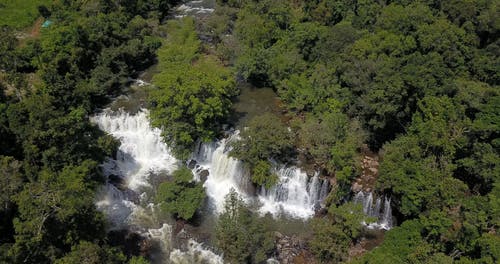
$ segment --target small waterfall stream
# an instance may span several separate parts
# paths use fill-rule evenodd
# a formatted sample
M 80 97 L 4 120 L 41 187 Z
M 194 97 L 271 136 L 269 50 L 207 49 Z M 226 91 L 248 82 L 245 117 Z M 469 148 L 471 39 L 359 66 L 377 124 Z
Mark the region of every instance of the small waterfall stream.
M 257 196 L 262 205 L 260 209 L 260 213 L 270 213 L 275 216 L 283 214 L 298 218 L 302 218 L 306 219 L 314 215 L 315 210 L 321 208 L 321 204 L 327 196 L 329 189 L 329 181 L 320 179 L 317 174 L 312 177 L 308 177 L 306 173 L 296 167 L 283 167 L 276 172 L 279 178 L 278 184 L 267 190 L 262 186 Z
M 196 180 L 201 180 L 201 175 L 203 171 L 208 171 L 208 176 L 203 186 L 205 187 L 206 193 L 210 200 L 210 203 L 217 213 L 222 213 L 224 206 L 225 196 L 228 194 L 231 188 L 238 192 L 247 203 L 250 199 L 252 187 L 251 183 L 249 179 L 250 175 L 244 167 L 242 162 L 228 155 L 229 149 L 228 143 L 238 139 L 238 132 L 229 137 L 216 142 L 206 143 L 200 143 L 192 158 L 197 164 L 193 171 Z
M 392 217 L 391 202 L 390 198 L 384 197 L 377 197 L 374 203 L 373 193 L 360 191 L 354 197 L 354 202 L 363 205 L 363 211 L 365 215 L 373 217 L 377 219 L 377 222 L 368 224 L 367 225 L 368 228 L 379 229 L 383 229 L 388 230 L 392 228 Z M 382 200 L 384 201 L 382 207 Z

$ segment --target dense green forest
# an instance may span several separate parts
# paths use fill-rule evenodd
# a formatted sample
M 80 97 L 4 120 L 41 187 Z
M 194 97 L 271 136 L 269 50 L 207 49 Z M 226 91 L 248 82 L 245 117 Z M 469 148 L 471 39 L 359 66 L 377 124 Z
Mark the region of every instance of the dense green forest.
M 106 234 L 107 225 L 104 215 L 95 207 L 95 191 L 105 181 L 98 165 L 116 152 L 118 142 L 89 122 L 89 116 L 107 104 L 137 74 L 155 63 L 158 67 L 149 96 L 150 115 L 153 125 L 162 128 L 164 138 L 179 159 L 186 161 L 198 141 L 210 141 L 221 135 L 222 125 L 229 122 L 232 104 L 239 91 L 238 83 L 247 82 L 256 87 L 272 88 L 281 100 L 282 113 L 267 113 L 250 120 L 232 147 L 231 155 L 245 162 L 255 186 L 269 187 L 276 183 L 271 161 L 289 162 L 302 159 L 318 168 L 336 184 L 330 193 L 326 210 L 311 220 L 312 234 L 306 245 L 318 263 L 495 263 L 500 262 L 500 3 L 494 0 L 262 0 L 218 0 L 214 13 L 202 22 L 187 18 L 164 22 L 168 12 L 179 0 L 80 1 L 22 1 L 27 6 L 16 6 L 10 1 L 0 1 L 0 196 L 0 263 L 107 263 L 148 263 L 145 258 L 127 255 L 122 245 L 113 243 Z M 215 227 L 215 245 L 230 263 L 262 263 L 274 253 L 271 219 L 257 217 L 232 191 Z M 370 222 L 358 206 L 349 201 L 352 182 L 361 175 L 360 158 L 365 147 L 380 155 L 380 168 L 374 190 L 378 194 L 392 197 L 397 226 L 386 232 L 383 242 L 376 248 L 357 258 L 349 258 L 349 249 L 366 235 L 361 221 Z M 191 171 L 182 167 L 174 173 L 173 180 L 159 185 L 156 199 L 164 211 L 182 219 L 191 219 L 205 198 L 202 186 L 191 181 Z M 44 17 L 53 23 L 45 28 L 24 29 Z M 200 35 L 210 38 L 208 42 L 200 41 Z
M 499 81 L 500 63 L 499 54 L 500 6 L 498 1 L 479 0 L 475 1 L 365 1 L 361 0 L 273 1 L 229 1 L 218 1 L 222 6 L 217 9 L 207 30 L 217 42 L 217 53 L 235 67 L 239 75 L 256 86 L 272 87 L 283 101 L 294 136 L 295 146 L 337 179 L 338 187 L 331 194 L 331 205 L 326 216 L 316 220 L 311 248 L 322 262 L 338 262 L 347 260 L 347 248 L 360 238 L 347 218 L 342 198 L 348 192 L 353 178 L 361 174 L 356 161 L 362 142 L 381 154 L 380 175 L 375 187 L 377 192 L 391 195 L 400 225 L 387 233 L 383 244 L 355 262 L 364 263 L 495 263 L 500 260 L 499 214 L 500 204 L 499 136 L 500 120 Z M 277 129 L 275 122 L 270 122 L 270 131 L 262 133 L 264 120 L 250 123 L 249 135 L 236 144 L 248 147 L 235 153 L 236 157 L 266 160 L 284 154 L 279 140 L 274 140 L 269 132 Z M 277 143 L 258 146 L 252 143 L 267 140 Z M 259 170 L 262 164 L 249 162 Z M 266 182 L 258 178 L 259 185 Z
M 103 133 L 88 120 L 89 115 L 109 101 L 110 96 L 116 95 L 131 76 L 156 62 L 156 50 L 161 44 L 159 25 L 169 8 L 177 1 L 154 1 L 21 1 L 27 6 L 20 6 L 12 1 L 2 1 L 2 13 L 19 14 L 18 22 L 9 16 L 2 16 L 0 34 L 0 85 L 2 89 L 0 96 L 0 169 L 1 173 L 0 244 L 0 263 L 77 263 L 86 257 L 88 263 L 125 263 L 127 259 L 120 248 L 109 247 L 106 236 L 106 223 L 102 213 L 95 210 L 95 189 L 105 181 L 97 166 L 108 156 L 114 155 L 118 143 L 110 136 Z M 41 15 L 48 16 L 53 23 L 49 28 L 38 28 L 40 34 L 19 37 L 14 26 L 22 27 L 31 22 L 38 16 L 37 4 Z

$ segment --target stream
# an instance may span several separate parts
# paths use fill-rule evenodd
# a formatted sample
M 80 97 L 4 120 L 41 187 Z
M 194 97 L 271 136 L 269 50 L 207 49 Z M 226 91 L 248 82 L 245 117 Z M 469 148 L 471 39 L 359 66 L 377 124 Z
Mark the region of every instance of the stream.
M 231 188 L 237 191 L 248 205 L 261 215 L 270 214 L 279 224 L 279 231 L 288 234 L 300 234 L 307 235 L 307 222 L 322 205 L 330 190 L 330 182 L 317 173 L 310 175 L 298 167 L 287 164 L 275 164 L 275 171 L 280 181 L 270 189 L 256 189 L 250 181 L 250 174 L 244 167 L 242 162 L 229 156 L 230 142 L 238 139 L 238 129 L 243 129 L 245 123 L 253 117 L 267 111 L 279 112 L 277 95 L 270 89 L 258 89 L 245 85 L 240 86 L 241 92 L 233 107 L 235 129 L 227 130 L 227 137 L 209 142 L 199 143 L 187 165 L 193 170 L 194 180 L 202 182 L 207 195 L 206 203 L 200 210 L 195 224 L 180 223 L 160 212 L 154 200 L 156 186 L 167 179 L 170 174 L 183 164 L 173 156 L 168 145 L 162 139 L 160 129 L 151 127 L 145 103 L 149 78 L 145 80 L 134 80 L 122 96 L 118 97 L 105 109 L 91 118 L 91 122 L 120 141 L 120 145 L 115 157 L 108 158 L 101 166 L 108 180 L 98 193 L 96 202 L 97 208 L 105 214 L 110 223 L 109 231 L 138 235 L 138 251 L 146 252 L 152 263 L 199 263 L 216 264 L 223 263 L 223 255 L 212 248 L 213 231 L 217 216 L 222 211 L 225 197 Z M 174 17 L 181 17 L 187 15 L 204 16 L 212 12 L 215 4 L 213 0 L 187 2 L 177 8 Z M 381 200 L 372 206 L 373 198 L 370 194 L 356 195 L 356 201 L 363 203 L 372 216 L 390 215 L 388 199 L 382 207 Z M 391 228 L 389 220 L 381 220 L 380 224 L 382 228 Z

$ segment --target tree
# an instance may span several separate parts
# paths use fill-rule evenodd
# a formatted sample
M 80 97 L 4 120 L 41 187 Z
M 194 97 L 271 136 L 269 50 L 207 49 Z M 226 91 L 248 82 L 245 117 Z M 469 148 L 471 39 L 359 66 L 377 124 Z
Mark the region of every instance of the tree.
M 103 247 L 99 245 L 86 241 L 82 241 L 77 245 L 72 248 L 71 252 L 67 254 L 62 258 L 55 261 L 56 264 L 71 264 L 75 263 L 90 264 L 96 264 L 105 263 L 116 264 L 120 264 L 125 262 L 126 258 L 123 254 L 116 249 L 107 247 Z
M 96 162 L 87 160 L 78 166 L 67 166 L 59 172 L 55 172 L 45 169 L 40 172 L 38 181 L 25 184 L 23 190 L 14 197 L 19 211 L 19 216 L 14 222 L 16 232 L 15 237 L 15 242 L 9 253 L 16 262 L 28 260 L 32 263 L 53 261 L 71 247 L 78 244 L 81 239 L 89 241 L 101 239 L 105 236 L 103 215 L 96 211 L 94 203 L 94 191 L 95 183 L 92 179 L 96 169 Z
M 364 140 L 364 134 L 356 120 L 351 120 L 339 110 L 340 103 L 333 99 L 328 99 L 326 103 L 330 109 L 317 115 L 309 115 L 301 126 L 299 133 L 300 144 L 313 159 L 316 163 L 320 164 L 330 172 L 335 173 L 341 184 L 349 182 L 353 176 L 357 174 L 358 167 L 356 158 L 357 152 L 361 147 Z
M 159 68 L 161 72 L 154 77 L 153 81 L 157 88 L 151 92 L 150 100 L 153 106 L 151 111 L 152 125 L 163 128 L 163 134 L 166 140 L 172 146 L 176 156 L 182 159 L 188 158 L 197 140 L 208 141 L 213 139 L 217 134 L 221 123 L 228 115 L 231 104 L 230 100 L 236 93 L 235 83 L 231 71 L 223 67 L 219 61 L 213 56 L 199 54 L 200 44 L 195 32 L 193 19 L 186 19 L 179 21 L 169 21 L 170 36 L 166 43 L 159 51 Z
M 313 238 L 310 243 L 310 246 L 312 251 L 318 259 L 327 263 L 329 262 L 338 263 L 346 260 L 348 255 L 348 250 L 351 244 L 351 238 L 343 232 L 341 228 L 333 224 L 329 220 L 322 218 L 314 218 L 312 221 L 313 234 L 314 234 Z
M 421 247 L 425 243 L 420 233 L 421 227 L 420 222 L 413 220 L 409 221 L 405 221 L 400 227 L 396 227 L 387 232 L 384 239 L 384 243 L 380 246 L 367 254 L 355 263 L 377 263 L 381 264 L 384 263 L 408 263 L 408 256 Z M 428 257 L 428 253 L 424 256 Z
M 162 211 L 172 214 L 177 217 L 187 220 L 190 220 L 194 215 L 196 211 L 203 203 L 205 196 L 204 190 L 201 184 L 194 182 L 192 172 L 187 167 L 183 167 L 173 172 L 173 181 L 164 182 L 159 185 L 156 196 L 156 199 Z
M 23 180 L 23 176 L 21 172 L 22 163 L 16 160 L 12 157 L 4 156 L 0 156 L 0 175 L 3 175 L 0 178 L 0 202 L 1 204 L 0 211 L 5 211 L 10 209 L 12 205 L 12 197 L 20 191 L 22 186 Z
M 347 203 L 338 207 L 333 204 L 328 210 L 328 216 L 321 218 L 314 218 L 312 221 L 313 237 L 309 244 L 314 254 L 320 261 L 328 263 L 338 263 L 346 260 L 348 256 L 348 250 L 354 240 L 360 236 L 362 228 L 362 221 L 370 222 L 372 219 L 365 217 L 359 204 Z
M 219 216 L 215 230 L 216 246 L 224 252 L 224 259 L 232 263 L 260 263 L 266 261 L 274 249 L 274 238 L 269 227 L 269 218 L 257 218 L 245 205 L 243 201 L 233 188 L 225 197 L 224 212 Z
M 255 117 L 249 121 L 247 128 L 240 132 L 240 139 L 231 143 L 233 148 L 229 154 L 241 160 L 249 167 L 252 172 L 252 181 L 260 185 L 271 186 L 276 182 L 277 177 L 268 171 L 271 167 L 269 163 L 269 159 L 282 159 L 291 153 L 292 143 L 292 134 L 288 129 L 276 115 L 269 113 L 265 113 Z

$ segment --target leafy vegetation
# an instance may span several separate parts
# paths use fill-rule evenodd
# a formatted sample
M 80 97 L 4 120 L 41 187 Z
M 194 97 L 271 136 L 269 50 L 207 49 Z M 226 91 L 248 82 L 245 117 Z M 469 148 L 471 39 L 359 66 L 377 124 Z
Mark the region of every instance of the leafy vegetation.
M 360 204 L 347 203 L 338 207 L 334 205 L 331 206 L 328 211 L 328 215 L 324 218 L 317 218 L 312 220 L 312 224 L 314 236 L 310 243 L 311 249 L 320 261 L 338 263 L 347 260 L 347 253 L 352 241 L 360 237 L 363 227 L 361 223 L 364 222 L 370 222 L 370 219 L 364 215 Z
M 180 218 L 187 220 L 191 219 L 194 215 L 196 211 L 202 204 L 205 197 L 204 191 L 202 185 L 193 181 L 193 176 L 191 171 L 187 167 L 183 167 L 177 170 L 172 173 L 173 181 L 164 182 L 159 185 L 156 196 L 156 199 L 162 211 L 165 212 L 170 213 Z
M 186 18 L 178 21 L 168 21 L 167 26 L 169 36 L 163 46 L 158 52 L 159 68 L 161 72 L 155 75 L 153 82 L 157 88 L 151 92 L 150 99 L 153 105 L 151 116 L 153 125 L 161 127 L 165 138 L 173 148 L 175 154 L 180 158 L 185 159 L 189 157 L 197 140 L 210 141 L 215 137 L 220 129 L 221 124 L 228 115 L 231 104 L 231 99 L 237 92 L 233 76 L 228 68 L 223 67 L 215 56 L 200 53 L 201 44 L 196 35 L 193 18 Z
M 270 256 L 274 249 L 274 237 L 270 229 L 268 221 L 264 218 L 257 217 L 247 208 L 242 200 L 234 190 L 233 188 L 226 197 L 224 211 L 219 217 L 216 228 L 216 245 L 225 253 L 224 257 L 225 261 L 232 263 L 261 263 L 266 261 Z
M 213 40 L 213 48 L 197 39 L 195 20 L 188 18 L 166 22 L 167 39 L 162 40 L 162 22 L 170 6 L 178 2 L 173 0 L 131 1 L 0 1 L 0 234 L 0 262 L 11 263 L 145 263 L 143 258 L 126 256 L 119 250 L 108 245 L 105 220 L 94 204 L 95 190 L 103 181 L 98 165 L 115 151 L 117 143 L 89 122 L 87 117 L 110 100 L 129 79 L 157 61 L 160 73 L 154 77 L 150 98 L 152 125 L 163 128 L 164 137 L 179 158 L 187 159 L 197 141 L 209 141 L 217 136 L 229 113 L 232 99 L 237 93 L 235 75 L 259 87 L 266 86 L 274 89 L 281 99 L 285 113 L 282 117 L 266 114 L 253 119 L 233 145 L 232 155 L 244 161 L 252 170 L 252 182 L 268 188 L 276 182 L 270 160 L 286 162 L 300 155 L 334 178 L 337 185 L 326 214 L 313 220 L 313 235 L 308 245 L 320 262 L 347 262 L 349 248 L 361 238 L 361 221 L 368 221 L 356 206 L 345 202 L 352 180 L 360 174 L 358 157 L 363 144 L 380 153 L 381 161 L 375 191 L 391 196 L 399 226 L 387 232 L 381 245 L 353 262 L 362 263 L 499 263 L 500 191 L 500 117 L 499 2 L 494 0 L 447 1 L 427 0 L 346 1 L 342 0 L 295 1 L 285 0 L 220 0 L 216 13 L 199 27 Z M 216 240 L 227 261 L 238 263 L 262 262 L 272 255 L 274 241 L 266 219 L 254 216 L 235 193 L 231 191 L 216 228 Z M 174 173 L 173 180 L 159 185 L 157 200 L 164 211 L 189 220 L 204 199 L 201 186 L 191 181 L 191 172 L 183 167 Z M 40 38 L 18 40 L 19 30 L 31 25 L 40 15 L 54 22 L 49 28 L 42 29 Z
M 232 146 L 231 155 L 245 162 L 246 165 L 250 167 L 252 174 L 252 181 L 257 184 L 269 188 L 277 181 L 277 176 L 271 173 L 271 165 L 269 160 L 287 156 L 292 150 L 291 132 L 287 128 L 276 115 L 270 113 L 266 113 L 256 117 L 249 121 L 248 127 L 241 131 L 240 136 L 241 140 L 232 142 Z
M 11 0 L 2 0 L 0 3 L 0 26 L 9 26 L 18 29 L 22 29 L 31 25 L 40 15 L 38 7 L 41 6 L 50 4 L 51 1 L 47 0 L 25 0 L 21 1 Z
M 322 261 L 346 261 L 347 250 L 357 238 L 341 231 L 341 225 L 330 215 L 343 203 L 353 178 L 359 175 L 357 159 L 363 142 L 382 155 L 376 190 L 392 196 L 393 206 L 401 226 L 388 232 L 384 244 L 358 261 L 363 263 L 382 262 L 407 263 L 496 262 L 499 258 L 490 248 L 498 247 L 498 186 L 499 182 L 498 121 L 499 61 L 498 51 L 499 42 L 498 11 L 500 7 L 496 1 L 345 1 L 329 0 L 307 1 L 264 1 L 218 1 L 225 9 L 225 14 L 215 14 L 213 29 L 219 29 L 217 49 L 227 54 L 228 63 L 232 63 L 242 77 L 256 86 L 271 86 L 284 102 L 295 147 L 311 161 L 335 176 L 338 185 L 327 216 L 316 222 L 316 229 L 332 235 L 324 235 L 318 230 L 311 243 L 312 249 Z M 264 147 L 252 153 L 249 146 L 240 155 L 247 160 L 257 160 Z M 229 20 L 225 28 L 215 22 Z M 260 131 L 253 131 L 251 137 L 256 137 Z M 244 135 L 241 145 L 249 141 Z
M 162 42 L 153 34 L 158 28 L 161 13 L 173 2 L 165 1 L 63 1 L 2 1 L 0 11 L 1 23 L 9 25 L 15 24 L 15 28 L 3 26 L 0 31 L 0 89 L 0 169 L 1 215 L 0 263 L 123 263 L 128 260 L 120 250 L 107 246 L 106 222 L 102 213 L 96 210 L 94 197 L 96 189 L 104 180 L 98 167 L 106 157 L 116 152 L 117 142 L 91 124 L 88 117 L 118 92 L 129 77 L 146 68 L 154 62 L 156 50 Z M 29 24 L 38 16 L 39 11 L 55 23 L 42 31 L 40 37 L 20 43 L 16 37 L 16 30 Z M 37 8 L 41 4 L 45 4 L 45 8 Z M 140 2 L 143 8 L 137 8 Z

